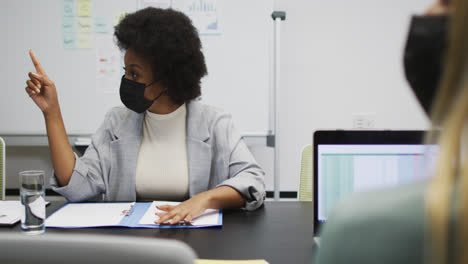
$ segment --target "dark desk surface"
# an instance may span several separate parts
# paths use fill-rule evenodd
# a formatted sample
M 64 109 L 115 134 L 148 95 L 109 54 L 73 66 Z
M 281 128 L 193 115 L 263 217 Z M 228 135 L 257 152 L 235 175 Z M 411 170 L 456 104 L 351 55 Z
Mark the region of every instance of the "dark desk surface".
M 101 228 L 67 229 L 48 228 L 45 232 L 64 233 L 94 233 L 115 235 L 165 238 L 175 239 L 183 241 L 192 247 L 200 258 L 215 259 L 265 259 L 272 264 L 295 263 L 311 263 L 315 246 L 313 238 L 313 202 L 266 202 L 265 206 L 254 212 L 247 212 L 239 210 L 224 211 L 222 228 L 198 229 L 145 229 L 123 228 Z M 66 203 L 64 202 L 53 202 L 47 209 L 48 216 Z M 10 227 L 0 227 L 0 232 L 20 231 L 20 224 Z

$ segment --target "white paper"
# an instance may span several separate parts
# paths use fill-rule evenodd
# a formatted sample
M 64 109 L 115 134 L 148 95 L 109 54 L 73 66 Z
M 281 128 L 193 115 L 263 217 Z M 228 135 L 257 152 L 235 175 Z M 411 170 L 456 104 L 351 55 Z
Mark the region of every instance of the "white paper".
M 119 224 L 125 215 L 125 212 L 132 207 L 134 203 L 75 203 L 73 204 L 68 204 L 46 219 L 46 226 L 51 227 L 85 227 L 108 226 L 115 226 Z
M 98 94 L 118 94 L 121 78 L 123 74 L 123 66 L 122 61 L 123 61 L 121 52 L 118 48 L 114 43 L 112 36 L 104 35 L 97 35 L 96 38 L 96 55 L 95 59 L 96 63 L 96 89 Z
M 30 209 L 32 214 L 38 218 L 43 219 L 47 218 L 46 217 L 46 212 L 45 208 L 46 206 L 46 202 L 43 197 L 44 196 L 39 196 L 37 199 L 32 202 L 33 203 L 28 204 L 29 208 Z
M 20 201 L 0 201 L 0 224 L 5 225 L 10 225 L 15 223 L 19 221 L 21 217 L 22 206 L 21 205 Z
M 145 214 L 140 220 L 139 224 L 146 225 L 155 225 L 155 221 L 160 218 L 154 213 L 159 212 L 164 212 L 156 208 L 156 206 L 167 205 L 177 205 L 181 203 L 177 202 L 155 201 L 153 201 L 152 205 L 148 209 Z M 217 225 L 219 217 L 219 210 L 215 209 L 207 209 L 203 214 L 196 218 L 192 220 L 192 225 L 197 226 L 204 226 Z

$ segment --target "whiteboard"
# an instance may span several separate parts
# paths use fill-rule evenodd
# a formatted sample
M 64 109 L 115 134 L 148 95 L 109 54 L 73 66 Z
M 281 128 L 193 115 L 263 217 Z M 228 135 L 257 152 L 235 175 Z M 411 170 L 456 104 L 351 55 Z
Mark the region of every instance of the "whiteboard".
M 117 86 L 114 92 L 103 93 L 96 85 L 96 48 L 66 50 L 63 45 L 62 16 L 63 9 L 61 0 L 7 0 L 0 10 L 0 29 L 6 33 L 0 43 L 0 49 L 6 58 L 6 62 L 0 64 L 0 75 L 2 82 L 0 101 L 0 134 L 45 135 L 45 126 L 43 117 L 41 112 L 24 91 L 28 72 L 35 71 L 28 54 L 28 49 L 33 49 L 48 75 L 55 83 L 67 132 L 71 135 L 86 135 L 94 133 L 102 122 L 105 114 L 112 107 L 121 105 Z M 202 80 L 202 102 L 219 107 L 232 114 L 237 128 L 242 134 L 257 133 L 264 133 L 268 131 L 269 120 L 273 26 L 271 16 L 274 1 L 266 0 L 251 1 L 247 0 L 217 0 L 220 34 L 215 35 L 201 35 L 209 75 Z M 108 17 L 110 25 L 117 13 L 136 11 L 138 4 L 137 0 L 91 0 L 91 17 Z M 93 32 L 92 37 L 95 45 L 101 38 L 112 38 L 113 28 L 109 32 L 104 34 Z M 173 5 L 182 4 L 184 0 L 172 0 Z M 120 76 L 115 85 L 120 84 Z

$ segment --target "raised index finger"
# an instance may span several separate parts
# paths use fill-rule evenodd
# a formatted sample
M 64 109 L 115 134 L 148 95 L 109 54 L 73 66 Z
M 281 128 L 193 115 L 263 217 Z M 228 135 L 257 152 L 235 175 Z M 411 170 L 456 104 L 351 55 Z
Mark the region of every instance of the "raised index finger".
M 45 71 L 44 70 L 39 62 L 36 57 L 33 51 L 31 50 L 30 49 L 29 53 L 32 61 L 36 69 L 36 70 L 39 74 L 46 75 Z

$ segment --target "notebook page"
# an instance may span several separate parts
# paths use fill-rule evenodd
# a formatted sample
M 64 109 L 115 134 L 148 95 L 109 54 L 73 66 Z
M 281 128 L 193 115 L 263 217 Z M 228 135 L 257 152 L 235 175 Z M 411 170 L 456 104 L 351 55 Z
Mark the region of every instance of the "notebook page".
M 0 225 L 10 225 L 15 223 L 19 221 L 21 217 L 22 207 L 19 201 L 0 201 Z
M 154 213 L 159 212 L 164 212 L 156 208 L 156 206 L 167 205 L 177 205 L 181 203 L 177 202 L 153 201 L 152 205 L 148 209 L 145 214 L 140 220 L 139 224 L 144 225 L 155 225 L 155 221 L 160 218 Z M 192 220 L 192 225 L 197 226 L 206 226 L 217 225 L 219 222 L 219 210 L 215 209 L 207 209 L 203 214 L 196 218 Z
M 46 219 L 46 227 L 87 227 L 110 226 L 117 226 L 125 215 L 126 212 L 131 209 L 134 203 L 70 203 L 65 206 Z

